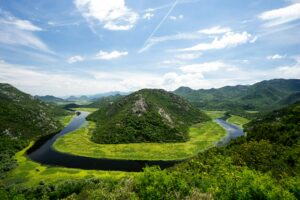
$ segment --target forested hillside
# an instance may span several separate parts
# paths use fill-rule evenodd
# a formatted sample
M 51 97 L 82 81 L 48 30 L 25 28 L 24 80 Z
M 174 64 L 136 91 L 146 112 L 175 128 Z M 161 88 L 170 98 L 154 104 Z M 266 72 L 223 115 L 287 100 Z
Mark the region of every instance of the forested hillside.
M 1 83 L 0 86 L 0 159 L 1 163 L 0 170 L 0 175 L 7 171 L 16 164 L 10 159 L 15 153 L 23 148 L 27 145 L 29 140 L 35 140 L 42 136 L 57 132 L 63 127 L 54 117 L 58 116 L 65 115 L 65 111 L 58 107 L 47 104 L 29 95 L 22 92 L 10 85 Z
M 190 101 L 193 105 L 210 110 L 245 110 L 268 111 L 288 105 L 300 100 L 300 79 L 291 79 L 287 80 L 283 79 L 273 79 L 275 80 L 264 81 L 251 85 L 246 85 L 228 86 L 217 89 L 212 89 L 204 90 L 206 89 L 194 90 L 187 87 L 181 87 L 174 91 L 174 93 L 184 97 Z
M 96 143 L 121 143 L 144 142 L 173 142 L 186 141 L 188 138 L 188 127 L 193 124 L 203 121 L 208 120 L 208 117 L 198 109 L 189 104 L 186 100 L 178 96 L 163 90 L 158 90 L 144 89 L 119 99 L 113 102 L 104 101 L 99 110 L 90 115 L 88 119 L 97 122 L 97 127 L 92 138 Z

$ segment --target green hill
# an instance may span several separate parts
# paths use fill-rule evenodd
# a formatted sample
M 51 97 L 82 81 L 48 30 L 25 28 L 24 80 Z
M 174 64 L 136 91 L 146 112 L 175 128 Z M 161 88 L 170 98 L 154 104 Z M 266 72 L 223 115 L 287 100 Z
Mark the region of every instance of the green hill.
M 30 140 L 34 140 L 41 136 L 57 132 L 63 127 L 54 117 L 64 115 L 65 111 L 58 107 L 47 104 L 31 96 L 20 91 L 11 85 L 0 83 L 0 164 L 0 179 L 6 172 L 17 164 L 12 160 L 12 156 L 27 145 Z
M 0 133 L 5 134 L 11 137 L 22 138 L 22 139 L 33 138 L 37 137 L 42 134 L 46 135 L 47 134 L 55 132 L 61 128 L 59 122 L 53 119 L 54 117 L 65 114 L 63 110 L 57 107 L 43 102 L 31 96 L 20 91 L 12 86 L 8 84 L 0 84 Z
M 174 91 L 175 94 L 182 96 L 189 100 L 193 105 L 210 110 L 249 110 L 268 111 L 276 109 L 295 102 L 300 99 L 299 93 L 300 91 L 300 79 L 273 79 L 275 80 L 264 81 L 251 85 L 246 85 L 228 86 L 217 89 L 210 89 L 206 90 L 202 89 L 198 90 L 194 90 L 186 87 L 181 87 Z
M 88 119 L 97 122 L 97 127 L 92 136 L 92 140 L 98 143 L 126 143 L 149 142 L 180 142 L 188 140 L 188 136 L 187 132 L 189 126 L 195 123 L 208 120 L 208 117 L 198 109 L 194 107 L 181 97 L 163 90 L 149 89 L 144 89 L 107 104 L 89 116 Z
M 48 103 L 63 104 L 69 103 L 67 100 L 57 97 L 51 95 L 48 95 L 44 96 L 36 96 L 34 97 L 40 99 L 40 100 Z

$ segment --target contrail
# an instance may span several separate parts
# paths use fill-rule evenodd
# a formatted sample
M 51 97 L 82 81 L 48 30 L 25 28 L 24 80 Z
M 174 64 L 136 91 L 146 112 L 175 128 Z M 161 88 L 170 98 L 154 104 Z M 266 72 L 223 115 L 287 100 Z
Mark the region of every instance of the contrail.
M 175 0 L 175 1 L 172 5 L 169 10 L 164 17 L 152 32 L 145 42 L 144 43 L 142 47 L 138 52 L 139 53 L 143 53 L 141 52 L 145 51 L 145 47 L 144 49 L 145 46 L 149 41 L 152 37 L 157 31 L 167 18 L 173 10 L 177 4 L 179 0 Z

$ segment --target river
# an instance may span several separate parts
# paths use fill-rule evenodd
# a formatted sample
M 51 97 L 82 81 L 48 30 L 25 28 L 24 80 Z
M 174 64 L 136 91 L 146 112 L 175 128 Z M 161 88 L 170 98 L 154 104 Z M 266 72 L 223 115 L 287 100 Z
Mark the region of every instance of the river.
M 100 170 L 117 171 L 122 171 L 135 172 L 142 171 L 145 166 L 149 166 L 158 165 L 162 169 L 170 167 L 182 161 L 180 160 L 168 161 L 164 161 L 156 160 L 158 161 L 136 160 L 126 160 L 106 159 L 102 159 L 80 156 L 68 154 L 56 151 L 53 147 L 53 144 L 57 138 L 62 136 L 75 130 L 79 128 L 86 123 L 86 116 L 90 113 L 86 112 L 81 112 L 80 115 L 75 116 L 69 125 L 65 127 L 62 131 L 50 138 L 43 142 L 39 142 L 31 148 L 28 152 L 29 158 L 36 162 L 47 165 L 55 166 L 59 166 L 71 168 L 90 169 Z M 243 131 L 239 127 L 229 124 L 225 120 L 221 119 L 214 120 L 219 124 L 224 128 L 225 128 L 228 134 L 217 145 L 223 145 L 227 143 L 232 139 L 243 135 Z

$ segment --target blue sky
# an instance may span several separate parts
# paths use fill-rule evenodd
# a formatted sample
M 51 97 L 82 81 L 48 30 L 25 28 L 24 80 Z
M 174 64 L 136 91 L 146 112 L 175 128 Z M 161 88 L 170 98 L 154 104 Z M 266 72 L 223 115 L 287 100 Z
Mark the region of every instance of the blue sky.
M 62 1 L 46 0 L 39 1 L 31 0 L 0 0 L 0 82 L 7 82 L 29 93 L 42 95 L 49 94 L 60 96 L 98 93 L 110 91 L 132 91 L 144 88 L 162 88 L 168 90 L 173 90 L 181 86 L 188 86 L 194 89 L 220 87 L 227 85 L 250 84 L 266 79 L 281 78 L 300 78 L 300 0 L 232 0 L 228 1 L 214 0 L 149 0 L 145 1 L 127 0 L 66 0 Z

